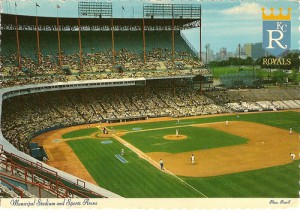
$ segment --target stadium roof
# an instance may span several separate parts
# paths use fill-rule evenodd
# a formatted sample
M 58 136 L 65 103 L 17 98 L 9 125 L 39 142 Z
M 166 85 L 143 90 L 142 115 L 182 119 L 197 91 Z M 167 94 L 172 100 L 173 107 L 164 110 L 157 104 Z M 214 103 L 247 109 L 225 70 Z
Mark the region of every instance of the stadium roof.
M 106 30 L 110 29 L 112 22 L 112 18 L 82 18 L 81 16 L 80 20 L 81 30 Z M 141 30 L 143 18 L 113 18 L 114 30 Z M 153 18 L 145 18 L 145 30 L 172 30 L 172 18 Z M 174 30 L 181 30 L 193 28 L 200 26 L 200 18 L 197 19 L 193 18 L 180 18 L 178 19 L 174 19 Z M 17 15 L 18 19 L 19 30 L 36 30 L 36 16 Z M 56 30 L 57 24 L 57 17 L 38 17 L 38 23 L 39 29 L 44 30 Z M 15 18 L 16 15 L 11 14 L 7 14 L 1 13 L 1 30 L 14 30 L 16 25 Z M 78 18 L 63 18 L 59 17 L 60 30 L 74 30 L 78 29 Z

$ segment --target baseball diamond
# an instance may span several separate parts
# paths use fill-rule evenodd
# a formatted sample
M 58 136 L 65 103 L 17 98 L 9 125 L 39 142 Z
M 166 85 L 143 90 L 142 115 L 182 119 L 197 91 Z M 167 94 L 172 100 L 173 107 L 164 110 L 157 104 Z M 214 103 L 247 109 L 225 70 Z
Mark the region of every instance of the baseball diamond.
M 125 123 L 113 123 L 101 124 L 109 128 L 113 127 L 115 131 L 101 137 L 95 136 L 95 131 L 99 129 L 99 124 L 93 124 L 89 130 L 86 125 L 59 129 L 37 136 L 33 140 L 44 146 L 49 156 L 49 164 L 62 170 L 67 171 L 88 181 L 95 182 L 104 187 L 127 197 L 187 197 L 191 196 L 204 197 L 203 195 L 210 197 L 266 197 L 273 194 L 280 198 L 286 195 L 297 196 L 297 189 L 291 185 L 297 180 L 297 171 L 292 171 L 296 164 L 291 159 L 289 153 L 299 151 L 299 139 L 297 134 L 289 135 L 289 126 L 299 124 L 299 111 L 292 111 L 288 112 L 275 112 L 244 114 L 240 114 L 240 121 L 235 121 L 236 115 L 219 115 L 188 118 L 183 118 L 180 127 L 173 118 L 158 118 L 150 120 Z M 171 191 L 159 194 L 159 187 L 169 183 L 179 183 L 178 192 Z M 175 140 L 166 138 L 170 132 L 174 132 L 176 128 L 180 129 L 180 133 L 184 134 L 187 138 L 182 140 Z M 115 160 L 115 156 L 123 147 L 127 153 L 124 157 L 128 162 L 126 166 Z M 98 140 L 107 140 L 107 137 L 115 141 L 113 146 L 97 145 Z M 187 186 L 180 185 L 181 179 L 203 194 L 199 194 Z M 218 183 L 218 188 L 214 193 L 211 189 L 216 186 L 205 185 L 205 182 Z M 66 138 L 59 144 L 48 142 L 56 138 Z M 165 170 L 160 172 L 159 161 L 163 157 Z M 242 190 L 228 189 L 228 186 L 233 183 L 236 188 L 244 187 Z M 191 165 L 190 158 L 191 153 L 195 155 L 195 164 Z M 77 158 L 69 163 L 63 159 L 72 156 Z M 139 180 L 138 184 L 133 180 L 124 179 L 125 176 Z M 132 129 L 141 125 L 143 130 L 136 131 Z M 230 120 L 230 127 L 226 127 L 225 120 Z M 283 190 L 282 179 L 287 179 Z M 212 129 L 211 133 L 205 134 L 206 129 Z M 155 180 L 160 182 L 158 187 L 151 184 L 157 184 Z M 56 154 L 59 147 L 61 157 Z M 78 164 L 82 164 L 83 168 L 78 169 Z M 106 170 L 100 174 L 98 170 Z M 82 131 L 83 137 L 78 133 Z M 199 129 L 201 135 L 197 134 Z M 149 186 L 150 191 L 145 187 Z M 270 181 L 266 186 L 266 181 Z M 144 190 L 142 195 L 140 190 Z M 176 176 L 178 179 L 170 176 Z
M 236 52 L 229 52 L 229 47 L 221 47 L 220 52 L 213 53 L 213 45 L 227 45 L 224 39 L 204 44 L 202 38 L 207 42 L 209 31 L 217 29 L 215 22 L 208 23 L 209 17 L 216 21 L 221 17 L 212 16 L 211 3 L 196 1 L 184 3 L 178 0 L 169 4 L 138 1 L 124 1 L 126 8 L 116 2 L 94 1 L 49 1 L 45 2 L 19 1 L 6 1 L 0 15 L 1 25 L 0 76 L 0 198 L 57 198 L 81 198 L 85 200 L 92 198 L 227 198 L 299 198 L 300 122 L 300 94 L 299 50 L 291 49 L 279 55 L 290 64 L 275 64 L 271 67 L 261 63 L 270 55 L 263 51 L 261 43 L 245 43 L 243 47 L 240 42 L 254 42 L 247 37 L 235 41 L 236 36 L 229 37 L 230 41 L 236 42 Z M 232 18 L 226 11 L 240 11 L 240 6 L 249 7 L 248 3 L 236 1 L 218 9 L 223 18 Z M 235 22 L 243 27 L 235 29 L 244 33 L 243 19 Z M 218 33 L 223 36 L 236 32 L 228 29 L 225 33 Z M 250 6 L 257 9 L 260 4 L 254 2 Z M 128 15 L 128 5 L 132 5 L 132 14 Z M 289 1 L 281 4 L 291 5 L 296 2 Z M 35 13 L 25 12 L 34 7 Z M 264 1 L 262 5 L 277 4 Z M 260 24 L 249 28 L 260 29 Z

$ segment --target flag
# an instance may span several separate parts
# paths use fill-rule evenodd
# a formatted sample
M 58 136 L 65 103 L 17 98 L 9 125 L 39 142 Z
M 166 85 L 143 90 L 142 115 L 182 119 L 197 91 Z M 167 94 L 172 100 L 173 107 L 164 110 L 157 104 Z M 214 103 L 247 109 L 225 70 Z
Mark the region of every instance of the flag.
M 60 7 L 58 4 L 57 6 L 58 10 Z
M 41 7 L 37 4 L 36 2 L 36 7 Z
M 124 5 L 123 7 L 122 5 L 122 10 L 126 11 L 125 10 Z

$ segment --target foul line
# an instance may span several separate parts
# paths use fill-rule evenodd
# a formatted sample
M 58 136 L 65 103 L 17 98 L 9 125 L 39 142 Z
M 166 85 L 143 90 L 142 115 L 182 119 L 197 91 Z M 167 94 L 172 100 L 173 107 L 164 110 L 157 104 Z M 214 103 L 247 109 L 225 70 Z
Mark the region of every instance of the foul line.
M 193 127 L 200 125 L 210 125 L 218 123 L 222 123 L 223 121 L 219 122 L 215 122 L 205 123 L 196 123 L 183 125 L 173 126 L 169 126 L 157 128 L 152 128 L 141 130 L 135 131 L 131 130 L 133 131 L 127 131 L 125 132 L 126 134 L 131 133 L 136 133 L 150 131 L 160 130 L 167 129 L 179 128 L 190 127 L 192 126 Z M 236 121 L 230 121 L 231 123 Z M 225 125 L 225 122 L 224 123 Z
M 114 138 L 121 143 L 130 149 L 134 152 L 140 157 L 144 159 L 154 166 L 158 169 L 159 165 L 158 162 L 155 161 L 140 150 L 123 139 L 115 135 L 113 135 L 113 139 Z M 198 193 L 200 194 L 206 198 L 209 198 L 197 189 L 177 176 L 173 173 L 167 169 L 163 169 L 166 170 L 164 171 L 178 179 L 180 181 L 188 186 Z

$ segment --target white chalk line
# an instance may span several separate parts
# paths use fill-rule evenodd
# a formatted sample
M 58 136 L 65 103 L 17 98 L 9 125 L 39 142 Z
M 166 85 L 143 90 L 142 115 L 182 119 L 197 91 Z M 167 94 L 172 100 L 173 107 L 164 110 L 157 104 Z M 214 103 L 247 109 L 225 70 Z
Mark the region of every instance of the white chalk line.
M 134 152 L 141 158 L 145 159 L 147 161 L 155 167 L 158 168 L 160 166 L 159 163 L 154 160 L 148 156 L 143 152 L 123 139 L 115 135 L 113 135 L 113 139 L 114 138 L 121 143 L 130 149 Z M 208 198 L 207 196 L 191 185 L 167 169 L 164 169 L 167 173 L 173 176 L 177 179 L 191 188 L 195 191 L 200 194 L 206 198 Z

